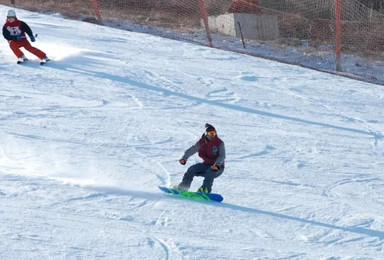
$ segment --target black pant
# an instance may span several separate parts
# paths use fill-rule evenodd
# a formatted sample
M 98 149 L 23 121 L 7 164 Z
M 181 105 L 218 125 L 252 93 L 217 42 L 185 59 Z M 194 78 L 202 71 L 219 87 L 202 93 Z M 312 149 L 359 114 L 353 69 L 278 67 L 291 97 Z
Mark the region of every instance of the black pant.
M 209 165 L 201 163 L 197 163 L 197 164 L 190 166 L 187 171 L 184 175 L 182 182 L 183 186 L 185 186 L 189 188 L 195 176 L 199 176 L 204 177 L 203 185 L 200 187 L 207 188 L 209 192 L 211 192 L 214 179 L 218 177 L 223 173 L 224 169 L 223 167 L 221 168 L 217 171 L 213 171 L 211 168 L 212 165 Z

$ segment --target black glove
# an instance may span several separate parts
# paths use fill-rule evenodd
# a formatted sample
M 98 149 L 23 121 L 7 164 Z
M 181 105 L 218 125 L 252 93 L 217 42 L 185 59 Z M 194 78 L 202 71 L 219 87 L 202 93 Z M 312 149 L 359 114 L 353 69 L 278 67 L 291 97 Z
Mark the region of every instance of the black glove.
M 36 39 L 35 38 L 32 34 L 30 37 L 31 42 L 35 42 Z

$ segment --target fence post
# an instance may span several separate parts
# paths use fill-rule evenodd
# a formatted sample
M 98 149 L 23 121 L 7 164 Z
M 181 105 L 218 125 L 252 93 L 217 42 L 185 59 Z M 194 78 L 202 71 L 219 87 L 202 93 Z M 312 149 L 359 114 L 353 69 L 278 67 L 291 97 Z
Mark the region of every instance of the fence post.
M 99 7 L 98 0 L 91 0 L 91 2 L 92 2 L 95 13 L 99 21 L 100 23 L 101 21 L 101 16 Z
M 200 8 L 201 16 L 204 21 L 205 28 L 206 32 L 206 34 L 209 44 L 210 47 L 213 47 L 212 43 L 212 39 L 210 33 L 209 25 L 208 20 L 208 14 L 205 7 L 205 0 L 201 0 L 199 1 L 200 5 Z
M 341 0 L 335 0 L 335 26 L 336 30 L 335 34 L 336 40 L 336 60 L 337 64 L 336 65 L 336 69 L 337 71 L 341 71 L 342 70 L 341 65 Z

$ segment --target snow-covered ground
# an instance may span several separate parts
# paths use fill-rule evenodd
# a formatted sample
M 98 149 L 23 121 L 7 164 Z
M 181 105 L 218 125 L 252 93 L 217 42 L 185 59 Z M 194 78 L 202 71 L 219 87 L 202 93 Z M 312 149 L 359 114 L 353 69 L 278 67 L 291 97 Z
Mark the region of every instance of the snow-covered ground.
M 35 45 L 45 51 L 55 61 L 41 67 L 36 58 L 26 52 L 31 62 L 19 66 L 4 39 L 0 44 L 0 259 L 300 259 L 384 259 L 384 87 L 252 57 L 162 38 L 64 19 L 57 15 L 44 15 L 16 10 L 20 19 L 26 21 L 39 36 Z M 184 167 L 177 162 L 184 151 L 200 137 L 207 122 L 214 125 L 225 142 L 227 153 L 226 168 L 223 175 L 214 182 L 214 191 L 224 196 L 224 203 L 207 203 L 180 198 L 160 192 L 156 186 L 178 184 L 186 168 L 200 159 L 194 155 Z M 195 178 L 192 191 L 200 186 L 202 178 Z M 0 13 L 5 13 L 8 8 L 0 5 Z
M 234 51 L 240 53 L 245 53 L 249 55 L 282 62 L 288 64 L 292 64 L 316 70 L 376 84 L 384 85 L 384 62 L 377 54 L 375 59 L 365 56 L 359 56 L 358 53 L 352 54 L 345 52 L 342 53 L 340 62 L 341 70 L 337 71 L 337 62 L 335 52 L 335 46 L 331 44 L 318 45 L 308 40 L 302 40 L 291 45 L 297 46 L 285 46 L 280 43 L 246 40 L 245 47 L 238 37 L 227 36 L 216 33 L 211 34 L 214 48 L 225 50 Z M 203 29 L 199 32 L 177 32 L 161 27 L 144 26 L 133 21 L 112 18 L 114 19 L 103 18 L 103 24 L 110 27 L 159 36 L 171 39 L 182 40 L 198 44 L 208 46 L 205 29 Z M 295 38 L 292 43 L 299 40 Z

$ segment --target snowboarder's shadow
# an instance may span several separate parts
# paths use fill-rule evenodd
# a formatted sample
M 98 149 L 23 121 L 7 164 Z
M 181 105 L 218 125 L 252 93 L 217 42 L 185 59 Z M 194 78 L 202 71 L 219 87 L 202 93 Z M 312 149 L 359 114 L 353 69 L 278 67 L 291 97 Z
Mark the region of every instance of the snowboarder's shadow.
M 363 235 L 372 237 L 376 237 L 380 239 L 384 239 L 384 232 L 376 230 L 360 227 L 351 227 L 339 226 L 306 219 L 263 210 L 222 202 L 196 200 L 194 199 L 174 196 L 166 194 L 155 192 L 146 192 L 134 190 L 124 189 L 116 187 L 102 186 L 87 186 L 86 188 L 103 193 L 116 195 L 121 196 L 131 196 L 136 198 L 140 198 L 148 200 L 155 200 L 159 199 L 166 198 L 174 200 L 181 200 L 193 202 L 215 207 L 219 207 L 237 211 L 246 212 L 244 213 L 263 215 L 275 218 L 298 222 L 320 227 Z
M 226 203 L 217 203 L 215 204 L 211 204 L 216 206 L 244 212 L 252 214 L 256 214 L 269 216 L 275 218 L 299 222 L 311 225 L 323 227 L 328 229 L 339 230 L 358 234 L 372 237 L 376 237 L 380 239 L 384 239 L 384 232 L 382 231 L 375 230 L 359 227 L 350 227 L 338 226 L 334 225 L 306 219 L 277 213 L 252 208 Z

